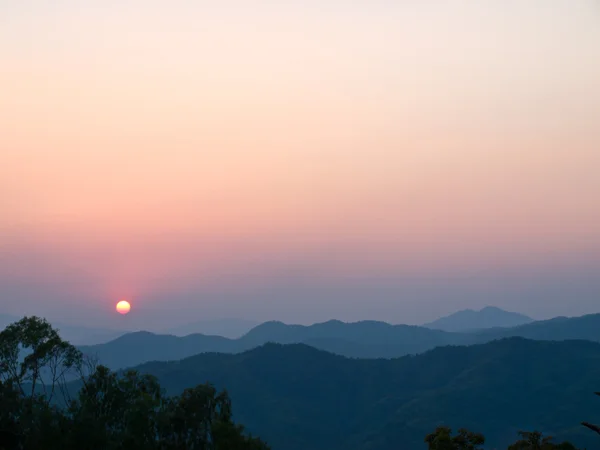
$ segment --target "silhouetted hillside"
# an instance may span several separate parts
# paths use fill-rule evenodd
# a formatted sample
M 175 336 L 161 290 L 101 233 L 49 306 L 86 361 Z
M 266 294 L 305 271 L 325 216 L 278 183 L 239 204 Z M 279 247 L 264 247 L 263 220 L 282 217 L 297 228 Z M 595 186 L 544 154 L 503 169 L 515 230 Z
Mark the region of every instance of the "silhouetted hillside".
M 564 317 L 558 317 L 553 319 L 542 321 L 538 321 L 528 324 L 508 329 L 481 330 L 477 334 L 485 339 L 494 339 L 511 336 L 516 336 L 539 340 L 561 340 L 580 339 L 600 342 L 600 314 L 592 314 L 579 317 L 568 318 Z
M 345 323 L 338 321 L 331 321 L 310 326 L 294 325 L 287 325 L 280 322 L 267 322 L 255 328 L 241 338 L 234 340 L 220 337 L 197 334 L 181 337 L 141 332 L 127 334 L 114 341 L 98 345 L 78 347 L 83 353 L 98 356 L 101 363 L 113 368 L 129 367 L 149 361 L 164 361 L 180 359 L 204 352 L 236 353 L 248 350 L 267 343 L 278 343 L 282 344 L 303 343 L 334 353 L 350 357 L 377 358 L 389 358 L 422 352 L 441 345 L 465 343 L 474 336 L 447 333 L 416 326 L 392 325 L 382 322 L 367 321 L 352 323 Z
M 233 339 L 239 338 L 258 325 L 259 323 L 251 320 L 237 319 L 217 319 L 213 320 L 204 320 L 190 323 L 171 328 L 166 333 L 178 336 L 186 336 L 192 334 L 200 334 L 227 337 Z
M 591 392 L 598 389 L 600 377 L 600 344 L 582 341 L 544 342 L 513 338 L 482 345 L 438 348 L 421 355 L 389 360 L 367 360 L 349 359 L 305 346 L 269 344 L 238 355 L 205 354 L 174 362 L 154 362 L 139 366 L 140 371 L 156 375 L 170 394 L 179 393 L 186 387 L 207 381 L 214 382 L 218 388 L 226 387 L 236 407 L 235 417 L 279 450 L 328 449 L 357 449 L 424 448 L 423 435 L 441 424 L 481 431 L 488 437 L 488 448 L 504 448 L 513 441 L 519 429 L 536 429 L 588 448 L 596 448 L 597 436 L 577 424 L 582 420 L 600 421 L 600 408 Z
M 309 326 L 295 325 L 287 325 L 280 322 L 267 322 L 254 328 L 241 339 L 251 347 L 257 346 L 269 342 L 285 344 L 296 343 L 334 343 L 339 349 L 338 353 L 346 356 L 369 357 L 397 357 L 405 354 L 422 352 L 439 345 L 462 342 L 463 337 L 436 330 L 431 330 L 423 327 L 404 325 L 391 325 L 385 322 L 371 321 L 364 321 L 349 323 L 334 320 Z M 354 346 L 364 348 L 366 352 L 357 352 Z
M 237 353 L 248 350 L 270 342 L 283 344 L 302 343 L 343 356 L 362 358 L 391 358 L 420 353 L 440 346 L 477 344 L 514 336 L 540 340 L 561 340 L 580 339 L 600 342 L 600 314 L 575 318 L 561 318 L 533 323 L 513 328 L 493 329 L 467 333 L 452 333 L 420 327 L 403 325 L 390 325 L 386 323 L 369 321 L 350 323 L 331 321 L 310 326 L 288 325 L 278 322 L 268 322 L 258 326 L 241 338 L 233 340 L 216 336 L 207 336 L 198 334 L 180 337 L 142 332 L 128 334 L 105 344 L 79 347 L 84 353 L 98 356 L 101 363 L 113 368 L 131 367 L 145 362 L 175 360 L 206 352 Z
M 221 352 L 228 353 L 236 350 L 236 341 L 217 336 L 207 336 L 199 334 L 194 334 L 183 337 L 178 337 L 170 335 L 159 335 L 143 331 L 127 334 L 105 344 L 89 346 L 78 346 L 82 353 L 91 356 L 97 356 L 100 363 L 111 368 L 119 368 L 128 367 L 150 361 L 166 361 L 177 360 L 204 352 Z
M 429 328 L 452 332 L 459 332 L 500 327 L 513 327 L 533 322 L 533 319 L 525 315 L 513 312 L 509 312 L 495 307 L 487 307 L 478 311 L 470 310 L 462 310 L 422 326 Z

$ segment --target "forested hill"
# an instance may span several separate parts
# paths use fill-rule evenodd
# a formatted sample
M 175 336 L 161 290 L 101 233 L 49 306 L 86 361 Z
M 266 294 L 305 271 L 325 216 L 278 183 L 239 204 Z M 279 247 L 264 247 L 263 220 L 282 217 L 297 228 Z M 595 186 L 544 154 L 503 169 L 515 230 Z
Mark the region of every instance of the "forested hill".
M 334 355 L 303 345 L 266 345 L 244 353 L 233 355 L 209 353 L 174 362 L 156 362 L 143 365 L 137 369 L 157 376 L 168 393 L 175 394 L 190 386 L 206 381 L 214 382 L 218 388 L 227 387 L 235 406 L 234 416 L 278 450 L 328 449 L 385 450 L 392 448 L 411 449 L 424 448 L 423 436 L 441 423 L 483 432 L 487 438 L 487 448 L 504 448 L 514 440 L 518 429 L 538 430 L 572 442 L 582 448 L 598 448 L 598 437 L 578 424 L 583 420 L 600 422 L 600 405 L 592 393 L 600 387 L 600 344 L 583 341 L 551 342 L 511 338 L 482 345 L 438 348 L 421 355 L 388 360 L 356 360 Z
M 286 344 L 303 343 L 333 353 L 355 358 L 391 358 L 423 352 L 439 346 L 452 345 L 468 345 L 488 342 L 497 339 L 516 336 L 533 339 L 554 340 L 582 339 L 600 342 L 600 314 L 571 318 L 560 318 L 532 323 L 512 328 L 500 328 L 468 333 L 453 333 L 414 326 L 398 325 L 369 321 L 350 323 L 331 321 L 310 326 L 288 325 L 278 322 L 267 322 L 255 328 L 241 338 L 232 340 L 220 337 L 197 334 L 181 337 L 144 332 L 130 333 L 105 344 L 79 347 L 84 353 L 98 356 L 101 363 L 113 368 L 129 367 L 146 362 L 176 360 L 204 352 L 236 353 L 248 350 L 269 342 Z

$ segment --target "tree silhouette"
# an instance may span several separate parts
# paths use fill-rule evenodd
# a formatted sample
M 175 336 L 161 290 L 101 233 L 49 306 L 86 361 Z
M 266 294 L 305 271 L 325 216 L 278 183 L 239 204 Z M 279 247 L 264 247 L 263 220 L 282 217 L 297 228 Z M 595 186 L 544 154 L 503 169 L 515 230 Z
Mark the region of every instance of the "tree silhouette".
M 41 390 L 47 403 L 51 403 L 57 388 L 64 389 L 68 372 L 72 370 L 79 370 L 82 366 L 83 356 L 74 346 L 61 339 L 57 331 L 46 320 L 35 317 L 26 317 L 8 326 L 0 334 L 0 381 L 16 388 L 24 396 L 32 398 Z
M 185 390 L 180 397 L 166 397 L 155 377 L 131 370 L 123 373 L 116 373 L 103 366 L 96 366 L 91 359 L 88 365 L 80 351 L 61 338 L 47 321 L 32 316 L 13 324 L 0 333 L 0 450 L 126 450 L 269 450 L 268 446 L 260 439 L 245 435 L 243 427 L 232 422 L 231 402 L 226 392 L 217 392 L 214 387 L 208 384 Z M 79 375 L 79 394 L 72 400 L 68 394 L 75 386 L 68 384 L 65 375 L 70 369 Z M 57 385 L 65 393 L 66 405 L 59 407 L 52 400 Z M 89 374 L 85 372 L 86 367 L 94 371 Z
M 599 434 L 600 434 L 600 426 L 586 422 L 582 422 L 582 425 L 595 432 Z M 600 392 L 595 392 L 595 396 L 596 395 L 600 396 Z
M 536 431 L 531 432 L 521 431 L 518 433 L 522 438 L 510 446 L 509 446 L 508 450 L 578 450 L 570 442 L 566 442 L 555 444 L 552 436 L 543 436 L 543 433 Z
M 463 428 L 459 429 L 457 436 L 452 436 L 452 430 L 448 427 L 443 426 L 437 428 L 434 432 L 426 436 L 425 441 L 428 445 L 428 450 L 482 450 L 481 446 L 485 443 L 485 439 L 482 434 L 469 431 Z
M 460 429 L 456 436 L 452 436 L 452 430 L 448 427 L 438 427 L 434 432 L 426 436 L 425 441 L 428 445 L 428 450 L 481 450 L 485 442 L 485 437 L 479 433 L 474 433 L 465 429 Z M 550 436 L 545 436 L 540 432 L 536 431 L 532 432 L 520 431 L 519 434 L 521 438 L 513 444 L 508 447 L 508 450 L 578 450 L 572 444 L 565 442 L 558 444 L 553 443 L 553 438 Z

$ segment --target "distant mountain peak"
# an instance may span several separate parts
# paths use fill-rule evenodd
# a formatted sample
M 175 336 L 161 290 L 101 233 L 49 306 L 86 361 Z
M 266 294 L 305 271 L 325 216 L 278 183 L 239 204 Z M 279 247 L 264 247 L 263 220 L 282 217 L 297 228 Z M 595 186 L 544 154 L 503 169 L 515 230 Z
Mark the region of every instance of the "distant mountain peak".
M 530 323 L 535 320 L 523 314 L 514 312 L 510 312 L 494 306 L 487 306 L 478 311 L 470 309 L 463 310 L 441 318 L 430 323 L 423 325 L 428 328 L 441 330 L 451 332 L 459 332 L 493 328 L 505 328 L 518 326 Z
M 483 312 L 487 311 L 494 312 L 507 312 L 507 311 L 497 307 L 493 306 L 487 306 L 483 308 L 478 312 Z

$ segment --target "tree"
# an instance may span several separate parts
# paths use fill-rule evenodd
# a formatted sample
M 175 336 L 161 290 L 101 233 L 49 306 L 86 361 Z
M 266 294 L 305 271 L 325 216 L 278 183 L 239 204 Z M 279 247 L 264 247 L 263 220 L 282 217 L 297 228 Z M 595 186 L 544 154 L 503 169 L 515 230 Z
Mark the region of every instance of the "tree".
M 78 442 L 88 441 L 86 446 L 80 447 L 89 450 L 111 449 L 170 450 L 244 450 L 249 449 L 256 450 L 269 449 L 262 441 L 245 435 L 243 427 L 232 422 L 231 402 L 226 392 L 219 393 L 213 386 L 206 384 L 185 390 L 181 396 L 166 398 L 156 378 L 131 370 L 119 375 L 100 365 L 94 374 L 87 379 L 76 400 L 72 402 L 69 412 L 73 422 L 70 445 L 76 446 Z
M 105 449 L 120 448 L 121 444 L 128 448 L 156 448 L 156 417 L 163 401 L 160 386 L 155 378 L 147 375 L 142 375 L 134 371 L 128 371 L 120 376 L 103 366 L 98 366 L 95 372 L 85 380 L 76 400 L 72 401 L 69 408 L 69 415 L 72 422 L 71 439 L 73 446 L 78 442 L 88 441 L 87 449 Z
M 543 436 L 543 433 L 536 431 L 531 432 L 521 431 L 518 433 L 522 438 L 510 446 L 509 446 L 508 450 L 577 450 L 572 444 L 565 442 L 558 444 L 553 443 L 553 436 Z
M 60 441 L 61 433 L 60 429 L 64 422 L 62 413 L 52 404 L 57 388 L 66 393 L 66 374 L 71 370 L 77 368 L 82 360 L 81 353 L 73 346 L 60 338 L 59 334 L 46 320 L 35 317 L 26 317 L 8 326 L 0 334 L 0 402 L 2 406 L 0 414 L 0 444 L 17 449 L 53 448 L 51 444 Z
M 76 348 L 61 339 L 56 331 L 44 319 L 26 318 L 6 328 L 0 335 L 0 450 L 126 450 L 268 450 L 268 446 L 259 439 L 246 435 L 243 427 L 232 422 L 231 402 L 226 392 L 217 392 L 214 387 L 208 384 L 185 390 L 180 397 L 166 397 L 156 378 L 132 370 L 117 374 L 102 366 L 97 366 L 94 360 L 86 360 Z M 60 408 L 51 402 L 56 385 L 60 387 L 67 399 L 76 386 L 80 386 L 79 394 Z M 73 368 L 81 378 L 68 385 L 64 374 Z M 89 375 L 86 368 L 94 370 Z
M 452 430 L 448 427 L 438 427 L 434 432 L 426 436 L 425 441 L 428 445 L 428 450 L 481 450 L 485 442 L 485 437 L 481 434 L 472 432 L 461 428 L 456 436 L 452 436 Z M 545 436 L 541 433 L 536 431 L 532 432 L 521 431 L 519 434 L 521 438 L 516 442 L 508 447 L 508 450 L 577 450 L 572 444 L 565 442 L 558 444 L 553 443 L 553 438 L 550 436 Z
M 457 436 L 452 436 L 452 430 L 448 427 L 443 426 L 437 428 L 434 432 L 426 436 L 425 441 L 428 445 L 428 450 L 481 450 L 482 446 L 485 442 L 485 438 L 482 434 L 472 432 L 463 428 L 459 429 Z
M 600 434 L 600 426 L 586 422 L 582 422 L 582 425 L 595 432 L 599 434 Z M 596 395 L 600 396 L 600 392 L 595 392 L 595 396 Z
M 57 331 L 46 320 L 35 317 L 25 317 L 19 321 L 8 326 L 0 334 L 0 381 L 15 388 L 23 395 L 32 398 L 38 393 L 39 386 L 48 403 L 52 402 L 56 390 L 60 388 L 65 393 L 66 374 L 71 370 L 77 370 L 81 368 L 83 359 L 82 354 L 72 345 L 61 339 Z
M 12 448 L 16 448 L 18 442 L 21 436 L 18 421 L 19 417 L 20 401 L 19 394 L 10 383 L 7 383 L 0 380 L 0 405 L 3 405 L 0 408 L 0 450 Z
M 244 428 L 233 423 L 231 401 L 226 391 L 219 393 L 211 384 L 204 384 L 190 389 L 186 389 L 181 396 L 169 399 L 161 419 L 160 435 L 164 450 L 189 449 L 204 449 L 207 444 L 211 444 L 215 450 L 235 450 L 250 449 L 257 450 L 268 449 L 265 443 L 260 440 L 244 434 Z

